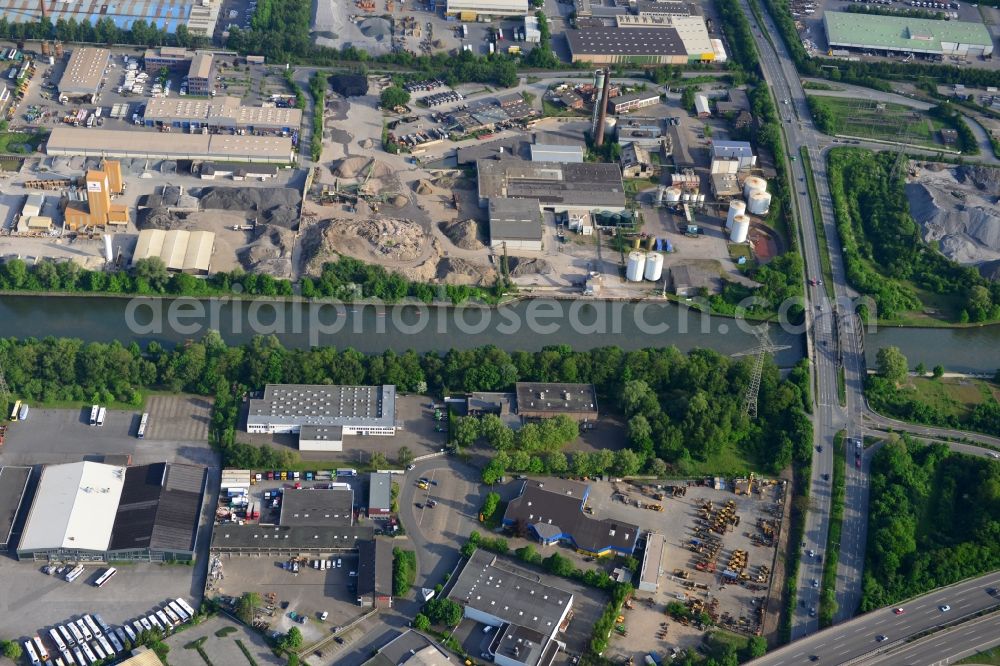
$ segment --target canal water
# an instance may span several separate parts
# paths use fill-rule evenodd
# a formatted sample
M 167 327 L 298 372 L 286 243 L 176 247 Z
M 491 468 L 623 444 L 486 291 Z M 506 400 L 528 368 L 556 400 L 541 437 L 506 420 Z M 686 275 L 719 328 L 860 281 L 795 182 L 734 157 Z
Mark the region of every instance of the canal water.
M 613 345 L 628 349 L 674 345 L 683 351 L 705 346 L 727 355 L 748 350 L 759 344 L 747 325 L 729 318 L 707 316 L 676 305 L 595 301 L 523 301 L 496 309 L 407 305 L 379 307 L 338 304 L 255 300 L 250 301 L 39 296 L 6 296 L 0 299 L 0 337 L 75 337 L 88 341 L 157 342 L 170 343 L 200 338 L 210 329 L 218 330 L 229 344 L 246 342 L 255 334 L 274 334 L 287 347 L 331 346 L 369 353 L 387 349 L 444 352 L 452 348 L 468 348 L 491 344 L 509 351 L 534 351 L 548 345 L 567 344 L 578 350 Z M 900 347 L 914 365 L 920 361 L 929 367 L 939 364 L 954 372 L 994 372 L 1000 365 L 1000 326 L 963 329 L 884 328 L 866 336 L 866 352 L 871 366 L 878 349 L 886 344 Z M 771 325 L 770 334 L 773 344 L 784 347 L 774 355 L 779 367 L 789 367 L 805 354 L 805 338 L 800 332 Z

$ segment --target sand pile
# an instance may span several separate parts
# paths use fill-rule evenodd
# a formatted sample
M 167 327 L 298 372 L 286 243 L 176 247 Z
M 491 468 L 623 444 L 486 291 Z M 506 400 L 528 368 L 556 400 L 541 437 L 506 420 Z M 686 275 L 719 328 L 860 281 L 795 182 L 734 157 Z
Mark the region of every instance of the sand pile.
M 435 195 L 441 193 L 439 189 L 431 182 L 425 179 L 420 179 L 415 181 L 412 186 L 414 191 L 418 194 L 423 195 Z
M 468 261 L 463 259 L 446 257 L 438 262 L 435 278 L 439 281 L 451 284 L 469 284 L 480 285 L 493 284 L 497 277 L 494 269 L 488 266 Z
M 545 274 L 551 272 L 551 267 L 545 260 L 533 258 L 529 259 L 514 257 L 508 257 L 508 269 L 511 277 L 521 277 L 529 275 Z
M 479 228 L 475 220 L 470 219 L 463 221 L 457 221 L 449 223 L 443 222 L 439 224 L 439 228 L 449 239 L 454 244 L 460 248 L 468 250 L 480 250 L 484 248 L 484 244 L 479 237 Z
M 401 208 L 407 205 L 409 201 L 406 197 L 400 194 L 397 194 L 390 199 L 390 203 L 397 208 Z
M 994 205 L 983 198 L 955 189 L 920 182 L 906 184 L 906 193 L 910 203 L 910 211 L 913 218 L 921 227 L 923 239 L 927 242 L 936 242 L 944 255 L 961 264 L 977 264 L 1000 259 L 1000 213 Z
M 237 252 L 237 257 L 246 271 L 265 273 L 276 276 L 288 276 L 291 270 L 291 249 L 293 240 L 292 233 L 286 230 L 272 227 L 263 230 L 255 240 Z
M 395 173 L 395 169 L 384 163 L 374 159 L 374 165 L 372 168 L 372 177 L 380 179 L 394 177 Z
M 342 160 L 332 168 L 333 174 L 338 177 L 345 178 L 355 178 L 359 176 L 371 161 L 370 158 L 358 156 L 346 158 Z

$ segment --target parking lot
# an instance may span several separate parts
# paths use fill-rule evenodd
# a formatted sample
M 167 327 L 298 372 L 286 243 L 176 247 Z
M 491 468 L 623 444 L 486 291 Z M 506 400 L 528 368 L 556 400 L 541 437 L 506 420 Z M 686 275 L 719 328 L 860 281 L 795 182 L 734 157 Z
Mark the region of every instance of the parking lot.
M 158 440 L 207 441 L 213 400 L 207 397 L 180 395 L 153 395 L 147 401 L 145 409 L 149 416 L 147 429 L 145 439 Z
M 341 567 L 318 570 L 307 564 L 300 566 L 297 574 L 282 566 L 286 560 L 269 557 L 220 557 L 223 577 L 212 593 L 224 597 L 238 597 L 247 592 L 258 592 L 264 601 L 260 620 L 266 625 L 265 631 L 287 632 L 294 625 L 302 631 L 305 643 L 310 644 L 328 635 L 333 628 L 347 624 L 364 610 L 356 602 L 356 577 L 350 574 L 357 571 L 357 554 L 335 556 L 332 560 L 341 559 Z M 288 616 L 292 612 L 307 619 L 301 623 Z M 329 613 L 325 622 L 319 619 L 323 612 Z M 319 555 L 309 557 L 309 561 L 321 559 Z M 268 595 L 273 595 L 273 602 L 268 602 Z
M 764 485 L 751 496 L 737 495 L 731 490 L 716 490 L 708 486 L 683 485 L 684 496 L 666 497 L 662 500 L 654 499 L 650 490 L 623 483 L 593 482 L 588 504 L 597 518 L 610 517 L 638 524 L 644 531 L 656 531 L 666 536 L 666 544 L 661 564 L 662 573 L 657 593 L 637 592 L 634 608 L 625 612 L 625 625 L 628 635 L 610 641 L 615 654 L 624 657 L 668 651 L 670 647 L 685 648 L 694 646 L 701 640 L 702 630 L 670 619 L 664 613 L 667 604 L 676 601 L 698 610 L 700 603 L 721 627 L 751 634 L 756 628 L 758 611 L 767 595 L 771 577 L 766 574 L 764 583 L 753 582 L 754 577 L 773 566 L 775 548 L 762 545 L 754 537 L 762 534 L 757 520 L 766 520 L 777 526 L 779 519 L 771 514 L 784 491 L 782 485 Z M 725 584 L 722 573 L 732 561 L 735 550 L 745 552 L 747 561 L 744 569 L 750 580 Z M 737 526 L 730 520 L 721 533 L 714 532 L 701 516 L 706 502 L 713 502 L 708 521 L 713 524 L 728 501 L 733 503 L 732 516 L 739 518 Z M 662 505 L 662 512 L 634 506 L 637 501 L 644 505 Z M 695 565 L 706 561 L 706 569 L 715 568 L 714 572 L 698 570 Z M 713 539 L 718 541 L 717 552 L 711 556 Z M 665 636 L 659 637 L 663 622 L 667 623 Z M 698 539 L 701 545 L 692 544 L 692 539 Z
M 214 664 L 226 666 L 249 663 L 236 641 L 239 640 L 251 655 L 257 664 L 280 665 L 287 663 L 284 658 L 278 658 L 259 634 L 221 614 L 192 628 L 177 634 L 165 641 L 170 646 L 169 661 L 172 666 L 206 666 L 197 650 L 184 648 L 187 644 L 205 637 L 201 647 Z M 225 632 L 224 636 L 215 635 L 220 631 Z
M 56 576 L 43 574 L 41 562 L 20 562 L 8 557 L 0 557 L 0 625 L 0 635 L 10 638 L 33 635 L 63 621 L 88 613 L 99 613 L 109 624 L 120 624 L 141 615 L 148 615 L 151 608 L 171 599 L 182 597 L 195 607 L 201 594 L 197 566 L 140 563 L 116 565 L 118 574 L 102 588 L 96 588 L 93 583 L 105 566 L 88 566 L 85 573 L 72 583 Z

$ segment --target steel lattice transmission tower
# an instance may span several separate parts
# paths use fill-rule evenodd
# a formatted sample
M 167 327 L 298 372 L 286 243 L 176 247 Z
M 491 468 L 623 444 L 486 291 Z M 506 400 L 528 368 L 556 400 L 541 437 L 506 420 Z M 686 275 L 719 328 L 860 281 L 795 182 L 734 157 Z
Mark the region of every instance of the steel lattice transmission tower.
M 736 357 L 756 355 L 750 381 L 744 392 L 744 413 L 752 418 L 757 418 L 758 397 L 764 361 L 766 356 L 775 352 L 791 348 L 787 345 L 774 345 L 770 339 L 767 326 L 761 325 L 752 330 L 759 343 L 757 347 L 741 352 L 734 353 L 732 356 Z

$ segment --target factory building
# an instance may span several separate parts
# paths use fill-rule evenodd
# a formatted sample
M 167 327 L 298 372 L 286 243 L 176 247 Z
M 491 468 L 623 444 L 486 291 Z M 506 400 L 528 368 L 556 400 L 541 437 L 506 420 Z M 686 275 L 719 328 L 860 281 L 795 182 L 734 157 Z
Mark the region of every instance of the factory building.
M 148 127 L 167 127 L 185 130 L 199 130 L 206 127 L 209 131 L 242 130 L 259 134 L 290 133 L 299 129 L 302 118 L 302 110 L 293 108 L 243 106 L 239 98 L 226 96 L 211 99 L 198 99 L 168 97 L 152 98 L 147 103 L 142 122 Z M 212 76 L 210 59 L 207 66 L 208 76 Z M 204 70 L 206 59 L 197 63 Z M 193 72 L 196 63 L 194 59 L 191 66 Z M 205 85 L 212 85 L 209 80 Z
M 515 199 L 503 197 L 496 197 L 489 200 L 489 229 L 491 249 L 500 252 L 504 251 L 515 254 L 519 251 L 540 252 L 542 248 L 543 231 L 538 201 L 533 199 Z
M 596 421 L 598 417 L 596 390 L 593 384 L 581 384 L 534 382 L 516 382 L 515 387 L 518 414 L 524 419 L 535 419 L 550 418 L 560 415 L 566 415 L 582 422 Z
M 392 607 L 393 597 L 392 581 L 393 575 L 393 550 L 391 544 L 387 541 L 378 537 L 367 541 L 359 542 L 357 547 L 359 559 L 357 575 L 357 602 L 361 607 L 388 608 Z
M 145 229 L 140 231 L 136 247 L 131 262 L 133 267 L 140 260 L 156 257 L 161 259 L 169 271 L 204 276 L 210 274 L 211 260 L 214 251 L 215 233 L 206 231 L 191 231 L 180 229 L 171 230 L 155 229 Z
M 994 52 L 993 40 L 987 27 L 980 22 L 951 21 L 913 18 L 902 16 L 887 16 L 830 11 L 825 11 L 823 19 L 830 47 L 861 50 L 876 50 L 903 53 L 926 54 L 940 56 L 988 57 Z
M 388 516 L 391 512 L 392 490 L 392 484 L 391 475 L 387 472 L 375 472 L 370 474 L 369 481 L 369 491 L 367 511 L 369 518 L 382 517 Z
M 645 547 L 639 573 L 638 590 L 654 593 L 658 590 L 662 564 L 662 557 L 666 542 L 664 534 L 659 533 L 648 533 L 645 542 Z
M 214 32 L 222 3 L 218 0 L 130 0 L 126 3 L 76 2 L 24 2 L 20 0 L 0 0 L 0 15 L 9 23 L 35 23 L 47 18 L 53 26 L 62 21 L 72 20 L 79 24 L 86 23 L 93 25 L 102 19 L 110 19 L 119 29 L 130 30 L 136 21 L 141 20 L 173 35 L 180 26 L 185 26 L 190 34 L 211 37 Z
M 699 93 L 695 95 L 695 105 L 696 115 L 702 119 L 710 117 L 712 113 L 710 105 L 707 96 Z
M 129 130 L 88 129 L 57 126 L 51 132 L 46 143 L 46 154 L 54 156 L 72 156 L 206 161 L 211 160 L 254 163 L 290 164 L 295 160 L 291 139 L 287 137 L 216 134 L 187 134 L 160 132 L 144 132 L 140 134 Z
M 248 433 L 299 433 L 301 438 L 304 427 L 307 440 L 300 440 L 300 446 L 306 441 L 308 450 L 343 451 L 343 437 L 351 435 L 366 436 L 393 436 L 396 430 L 395 386 L 347 386 L 268 384 L 262 398 L 250 399 L 247 427 Z
M 525 162 L 501 159 L 481 159 L 476 162 L 477 168 L 479 205 L 485 209 L 492 198 L 503 197 L 537 200 L 541 209 L 558 213 L 570 211 L 596 211 L 623 212 L 626 208 L 626 200 L 619 165 L 607 163 L 579 163 Z
M 445 11 L 446 16 L 456 16 L 463 21 L 488 21 L 499 17 L 526 16 L 529 12 L 529 0 L 447 0 Z
M 189 96 L 211 96 L 214 92 L 213 80 L 215 75 L 214 59 L 211 53 L 199 52 L 192 58 L 188 73 L 188 79 L 187 84 Z
M 464 617 L 497 628 L 489 647 L 490 657 L 500 666 L 549 666 L 562 646 L 557 639 L 558 632 L 566 627 L 575 599 L 572 593 L 539 581 L 539 575 L 522 570 L 511 563 L 498 561 L 498 556 L 483 550 L 476 550 L 464 564 L 448 594 L 448 598 L 463 606 Z
M 653 174 L 653 165 L 648 151 L 641 146 L 635 143 L 629 143 L 623 147 L 621 151 L 620 162 L 623 174 L 627 178 L 647 177 Z
M 290 489 L 283 492 L 280 511 L 279 524 L 286 527 L 316 527 L 333 526 L 348 527 L 353 525 L 353 492 L 350 487 Z
M 119 161 L 106 159 L 102 161 L 102 170 L 89 170 L 85 176 L 87 201 L 67 201 L 64 213 L 65 224 L 67 228 L 74 231 L 89 227 L 96 228 L 113 226 L 121 228 L 126 226 L 129 220 L 128 209 L 124 204 L 112 203 L 112 197 L 124 193 L 124 185 Z
M 695 15 L 682 16 L 653 13 L 641 12 L 637 14 L 624 14 L 615 16 L 616 26 L 620 29 L 651 28 L 670 28 L 676 31 L 686 51 L 689 61 L 711 62 L 715 60 L 715 51 L 703 17 Z
M 98 95 L 110 60 L 110 52 L 107 48 L 85 47 L 73 49 L 58 85 L 60 101 L 64 103 L 70 100 L 88 103 L 92 103 Z
M 689 63 L 689 56 L 680 35 L 674 27 L 636 27 L 629 29 L 623 29 L 607 27 L 596 27 L 585 29 L 572 29 L 565 32 L 570 49 L 572 62 L 584 62 L 595 65 L 614 65 L 651 66 Z
M 158 75 L 161 69 L 165 68 L 173 72 L 187 71 L 190 67 L 190 63 L 194 57 L 194 52 L 181 47 L 170 47 L 164 46 L 154 49 L 148 49 L 144 52 L 143 61 L 144 70 L 151 75 Z
M 588 484 L 555 478 L 542 480 L 527 480 L 523 483 L 517 497 L 509 502 L 503 518 L 503 524 L 519 535 L 536 539 L 544 545 L 550 545 L 561 542 L 569 543 L 572 547 L 595 556 L 618 554 L 631 555 L 635 550 L 640 531 L 638 526 L 609 518 L 601 519 L 592 518 L 583 512 L 591 489 Z
M 290 557 L 307 553 L 320 554 L 355 552 L 361 544 L 372 541 L 375 529 L 369 525 L 344 526 L 332 524 L 319 526 L 283 525 L 272 525 L 225 523 L 214 527 L 212 534 L 211 553 L 226 553 L 232 555 Z
M 422 634 L 410 629 L 379 648 L 375 655 L 361 666 L 454 666 L 447 652 L 441 647 Z
M 613 113 L 617 115 L 627 113 L 639 109 L 655 105 L 660 102 L 660 94 L 654 91 L 654 92 L 639 93 L 615 97 L 608 100 L 608 109 Z
M 17 550 L 18 559 L 74 561 L 192 561 L 195 556 L 197 533 L 207 478 L 206 468 L 192 465 L 165 463 L 128 467 L 91 462 L 79 462 L 44 466 Z
M 529 145 L 531 162 L 540 162 L 584 163 L 584 147 L 579 144 L 556 144 L 539 142 L 536 136 L 535 143 Z
M 10 544 L 15 522 L 24 500 L 32 469 L 31 467 L 17 466 L 0 466 L 0 550 L 7 551 Z
M 742 141 L 736 141 L 714 140 L 712 146 L 712 160 L 735 160 L 737 164 L 737 170 L 743 171 L 751 169 L 756 165 L 757 158 L 753 153 L 751 143 Z

